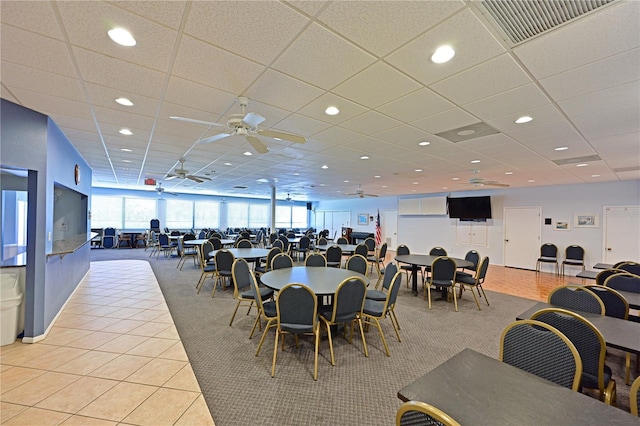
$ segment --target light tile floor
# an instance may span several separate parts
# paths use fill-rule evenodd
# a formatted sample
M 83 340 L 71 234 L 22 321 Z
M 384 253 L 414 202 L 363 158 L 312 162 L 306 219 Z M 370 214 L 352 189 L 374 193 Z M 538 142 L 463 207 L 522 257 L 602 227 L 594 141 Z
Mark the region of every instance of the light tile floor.
M 120 424 L 143 425 L 210 425 L 214 424 L 160 289 L 148 262 L 132 260 L 91 263 L 91 269 L 45 339 L 35 344 L 14 343 L 0 348 L 0 422 L 4 425 L 114 425 Z

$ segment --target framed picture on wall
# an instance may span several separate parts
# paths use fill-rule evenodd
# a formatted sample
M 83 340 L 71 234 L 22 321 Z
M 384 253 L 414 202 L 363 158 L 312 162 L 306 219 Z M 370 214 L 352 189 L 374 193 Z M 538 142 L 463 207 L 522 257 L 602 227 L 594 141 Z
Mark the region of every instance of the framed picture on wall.
M 570 230 L 570 227 L 569 222 L 565 221 L 556 221 L 554 224 L 554 228 L 552 229 L 559 231 L 566 231 Z
M 600 227 L 599 226 L 599 214 L 574 214 L 574 227 L 596 228 Z
M 359 225 L 363 225 L 365 226 L 369 224 L 369 217 L 368 213 L 359 213 L 357 216 L 357 224 Z

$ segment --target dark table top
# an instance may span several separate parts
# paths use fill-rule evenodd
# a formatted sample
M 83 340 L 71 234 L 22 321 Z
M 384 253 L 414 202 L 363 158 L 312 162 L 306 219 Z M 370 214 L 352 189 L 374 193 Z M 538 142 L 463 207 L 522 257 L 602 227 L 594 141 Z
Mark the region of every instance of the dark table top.
M 516 320 L 528 319 L 536 312 L 542 309 L 555 307 L 576 312 L 591 322 L 602 334 L 608 346 L 623 350 L 640 354 L 640 323 L 622 319 L 578 311 L 557 306 L 542 302 L 538 302 L 531 308 L 517 316 Z
M 404 263 L 420 266 L 431 266 L 434 260 L 440 256 L 417 254 L 410 254 L 408 255 L 399 255 L 395 256 L 395 260 L 399 262 Z M 448 256 L 450 258 L 454 260 L 457 266 L 461 268 L 465 267 L 469 267 L 473 265 L 473 263 L 464 259 L 456 258 Z
M 594 281 L 596 277 L 600 271 L 587 270 L 583 270 L 576 275 L 577 278 L 590 279 L 594 279 Z
M 339 284 L 344 280 L 350 277 L 355 276 L 362 278 L 368 284 L 370 279 L 364 275 L 345 269 L 329 267 L 311 267 L 297 266 L 299 267 L 286 268 L 270 271 L 260 276 L 261 282 L 266 286 L 275 290 L 279 290 L 286 285 L 290 283 L 301 283 L 306 285 L 314 291 L 318 295 L 325 295 L 334 294 Z
M 592 267 L 595 269 L 611 269 L 613 268 L 613 264 L 601 263 L 597 263 Z
M 470 349 L 465 349 L 399 391 L 398 396 L 402 401 L 415 400 L 422 401 L 441 409 L 462 425 L 593 425 L 597 424 L 618 425 L 638 424 L 638 419 L 625 411 L 607 405 L 596 399 L 560 386 L 534 375 Z

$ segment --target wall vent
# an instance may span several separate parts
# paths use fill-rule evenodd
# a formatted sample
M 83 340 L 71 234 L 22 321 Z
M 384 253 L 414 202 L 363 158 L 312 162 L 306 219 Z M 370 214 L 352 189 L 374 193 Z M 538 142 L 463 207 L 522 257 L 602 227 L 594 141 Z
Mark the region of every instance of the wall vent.
M 556 160 L 553 160 L 554 163 L 558 165 L 564 165 L 571 164 L 584 163 L 601 160 L 601 158 L 597 155 L 591 155 L 589 156 L 585 156 L 569 158 Z
M 628 167 L 616 168 L 612 170 L 616 173 L 619 173 L 635 171 L 640 171 L 640 167 L 636 166 L 629 166 L 631 167 Z
M 528 39 L 590 12 L 600 7 L 617 0 L 487 0 L 483 0 L 482 4 L 496 22 L 501 29 L 515 45 Z

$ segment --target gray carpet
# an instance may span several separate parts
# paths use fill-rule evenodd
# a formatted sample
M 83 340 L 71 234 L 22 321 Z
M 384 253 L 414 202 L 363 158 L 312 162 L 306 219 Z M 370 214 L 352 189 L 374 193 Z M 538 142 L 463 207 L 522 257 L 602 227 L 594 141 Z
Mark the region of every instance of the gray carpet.
M 365 359 L 359 337 L 351 345 L 341 336 L 334 339 L 336 365 L 331 367 L 327 339 L 321 341 L 318 380 L 313 381 L 313 342 L 302 338 L 299 348 L 294 348 L 293 339 L 288 340 L 284 351 L 279 351 L 275 379 L 270 376 L 274 340 L 273 333 L 268 334 L 259 357 L 254 356 L 260 337 L 248 338 L 255 316 L 254 310 L 247 316 L 246 309 L 240 308 L 232 327 L 228 324 L 235 305 L 231 291 L 217 290 L 215 297 L 211 298 L 212 280 L 207 280 L 200 294 L 196 294 L 195 286 L 201 271 L 188 261 L 181 272 L 176 267 L 177 259 L 149 259 L 145 250 L 92 250 L 92 261 L 123 259 L 144 259 L 150 261 L 215 422 L 217 426 L 254 424 L 269 425 L 394 425 L 395 413 L 401 402 L 397 397 L 397 391 L 465 348 L 471 348 L 497 359 L 501 332 L 518 314 L 533 306 L 534 301 L 487 291 L 491 306 L 482 305 L 482 311 L 478 311 L 470 294 L 466 292 L 459 304 L 459 313 L 454 311 L 453 305 L 442 301 L 434 302 L 432 311 L 421 297 L 413 297 L 403 282 L 398 299 L 396 311 L 401 327 L 400 333 L 402 342 L 398 342 L 390 322 L 385 322 L 383 326 L 392 357 L 386 357 L 378 332 L 372 328 L 366 335 L 370 356 Z M 628 411 L 628 388 L 620 376 L 624 363 L 620 353 L 614 351 L 607 363 L 613 367 L 618 388 L 618 405 Z M 487 386 L 500 386 L 500 378 L 496 377 L 495 383 Z

